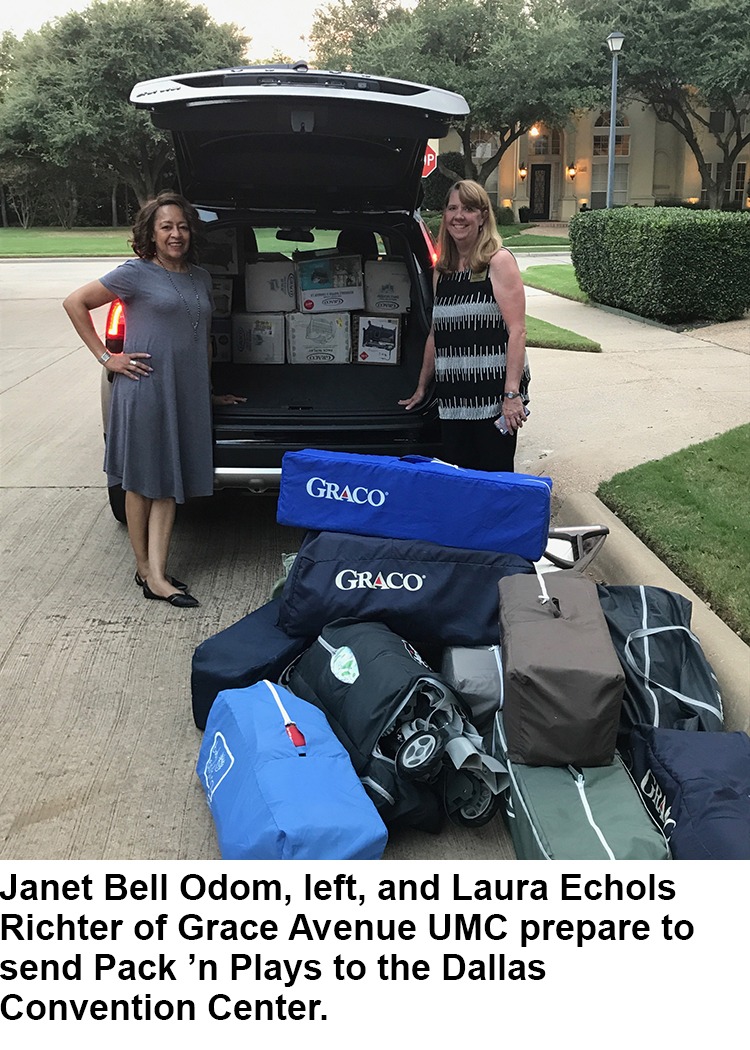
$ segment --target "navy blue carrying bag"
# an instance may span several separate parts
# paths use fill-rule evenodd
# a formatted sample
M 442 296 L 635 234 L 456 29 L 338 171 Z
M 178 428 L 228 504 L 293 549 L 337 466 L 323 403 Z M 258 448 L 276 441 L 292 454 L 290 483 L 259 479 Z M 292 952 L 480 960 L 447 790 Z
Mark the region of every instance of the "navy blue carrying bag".
M 338 860 L 379 859 L 387 843 L 387 830 L 355 772 L 347 752 L 332 731 L 323 711 L 279 686 L 264 680 L 246 689 L 220 692 L 211 709 L 195 771 L 205 792 L 215 825 L 222 859 L 253 860 Z
M 205 729 L 210 709 L 216 697 L 222 690 L 240 688 L 252 685 L 264 679 L 277 680 L 285 668 L 314 640 L 300 635 L 293 637 L 286 634 L 278 625 L 280 601 L 277 597 L 196 646 L 192 660 L 191 681 L 192 708 L 195 724 L 201 730 Z
M 535 572 L 531 562 L 517 555 L 451 548 L 417 541 L 387 539 L 332 532 L 307 532 L 284 585 L 279 612 L 279 628 L 289 635 L 318 635 L 327 623 L 344 618 L 385 623 L 395 634 L 409 639 L 413 644 L 440 645 L 492 645 L 498 642 L 498 580 L 511 574 Z
M 638 724 L 631 733 L 630 754 L 633 775 L 647 808 L 663 828 L 675 860 L 728 859 L 750 859 L 750 737 L 743 732 L 690 732 Z
M 681 594 L 653 586 L 598 586 L 598 594 L 612 640 L 625 676 L 625 692 L 620 717 L 618 748 L 626 753 L 631 729 L 641 723 L 671 729 L 714 732 L 723 730 L 723 708 L 717 680 L 698 639 L 690 630 L 692 603 Z
M 546 548 L 550 522 L 552 479 L 522 474 L 482 472 L 459 467 L 423 457 L 398 457 L 337 453 L 309 449 L 284 454 L 277 514 L 278 523 L 314 530 L 427 541 L 445 546 L 512 553 L 531 560 L 540 559 Z

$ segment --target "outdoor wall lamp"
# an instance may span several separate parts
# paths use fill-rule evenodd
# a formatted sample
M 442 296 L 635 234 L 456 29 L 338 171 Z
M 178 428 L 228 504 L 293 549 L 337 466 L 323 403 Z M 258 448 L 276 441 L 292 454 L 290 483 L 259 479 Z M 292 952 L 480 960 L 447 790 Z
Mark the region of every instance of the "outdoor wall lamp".
M 522 161 L 519 166 L 518 173 L 519 177 L 522 182 L 526 179 L 528 172 L 527 166 L 525 161 Z
M 570 163 L 566 168 L 566 172 L 571 181 L 575 179 L 577 172 L 576 167 L 574 163 Z

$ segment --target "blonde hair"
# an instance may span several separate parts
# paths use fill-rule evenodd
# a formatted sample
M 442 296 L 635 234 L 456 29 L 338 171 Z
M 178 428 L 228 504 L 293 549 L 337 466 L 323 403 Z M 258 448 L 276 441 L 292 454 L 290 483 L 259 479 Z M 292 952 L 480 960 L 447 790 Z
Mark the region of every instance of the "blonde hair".
M 502 238 L 498 232 L 494 212 L 488 195 L 483 186 L 472 180 L 459 180 L 450 187 L 446 196 L 443 207 L 443 217 L 438 234 L 438 245 L 439 257 L 436 265 L 439 272 L 443 273 L 456 272 L 459 262 L 459 254 L 454 242 L 447 230 L 445 222 L 445 212 L 452 193 L 457 191 L 462 206 L 476 208 L 482 215 L 483 219 L 478 239 L 469 261 L 472 272 L 479 272 L 487 267 L 491 259 L 502 246 Z

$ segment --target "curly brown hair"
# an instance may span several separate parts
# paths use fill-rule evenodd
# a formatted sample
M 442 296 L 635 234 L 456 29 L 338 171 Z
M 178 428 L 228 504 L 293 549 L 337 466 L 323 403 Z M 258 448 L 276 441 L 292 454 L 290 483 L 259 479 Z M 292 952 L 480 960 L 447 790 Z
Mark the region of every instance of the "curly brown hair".
M 146 202 L 140 209 L 134 221 L 130 243 L 135 254 L 143 259 L 153 259 L 156 253 L 154 230 L 157 212 L 160 207 L 173 205 L 181 209 L 189 227 L 190 241 L 186 257 L 189 263 L 198 263 L 198 243 L 201 233 L 201 221 L 195 208 L 181 194 L 171 191 L 162 191 L 154 198 Z

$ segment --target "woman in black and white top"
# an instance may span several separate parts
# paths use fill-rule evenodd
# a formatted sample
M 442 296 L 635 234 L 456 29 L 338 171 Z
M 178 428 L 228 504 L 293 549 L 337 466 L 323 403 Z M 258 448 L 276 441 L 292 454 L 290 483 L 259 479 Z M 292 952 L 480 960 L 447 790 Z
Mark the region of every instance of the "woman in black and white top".
M 468 179 L 453 184 L 447 197 L 438 239 L 439 257 L 435 274 L 435 293 L 432 328 L 427 339 L 417 388 L 411 397 L 400 402 L 409 411 L 422 402 L 434 378 L 442 429 L 444 459 L 460 466 L 489 471 L 513 471 L 517 434 L 525 421 L 530 377 L 525 344 L 525 293 L 518 266 L 512 254 L 502 247 L 489 197 L 482 186 Z M 495 423 L 503 415 L 507 434 L 501 434 Z

